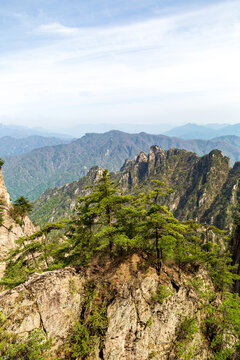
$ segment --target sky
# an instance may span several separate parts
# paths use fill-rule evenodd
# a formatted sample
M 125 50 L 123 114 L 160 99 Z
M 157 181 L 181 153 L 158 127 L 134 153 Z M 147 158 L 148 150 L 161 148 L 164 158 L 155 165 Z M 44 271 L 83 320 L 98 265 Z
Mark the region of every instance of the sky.
M 116 128 L 123 128 L 127 124 L 144 129 L 148 126 L 165 128 L 190 122 L 202 124 L 209 123 L 236 123 L 240 121 L 240 1 L 230 0 L 221 1 L 203 0 L 77 0 L 0 0 L 0 123 L 32 126 L 40 126 L 54 130 L 80 126 L 90 126 L 98 128 L 103 124 Z

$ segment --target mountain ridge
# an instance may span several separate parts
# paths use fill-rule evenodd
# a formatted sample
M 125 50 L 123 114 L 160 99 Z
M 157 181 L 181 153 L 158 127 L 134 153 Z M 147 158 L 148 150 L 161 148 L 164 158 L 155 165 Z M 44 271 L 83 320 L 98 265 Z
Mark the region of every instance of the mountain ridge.
M 31 128 L 31 127 L 24 126 L 20 125 L 5 125 L 1 123 L 0 124 L 0 129 L 1 137 L 9 136 L 11 137 L 18 138 L 22 138 L 32 136 L 34 136 L 53 137 L 69 139 L 73 138 L 73 137 L 67 134 L 57 133 L 38 127 Z
M 209 140 L 218 137 L 229 135 L 229 136 L 234 135 L 240 136 L 240 125 L 239 123 L 231 125 L 225 124 L 221 127 L 220 124 L 212 124 L 200 125 L 192 123 L 187 124 L 175 127 L 163 133 L 164 135 L 169 136 L 175 136 L 179 137 L 183 139 L 198 139 Z
M 61 144 L 68 143 L 69 141 L 70 140 L 65 140 L 62 138 L 50 137 L 46 137 L 37 135 L 34 135 L 23 138 L 16 138 L 9 136 L 1 137 L 0 140 L 0 156 L 20 155 L 21 154 L 40 148 L 47 146 L 53 146 Z

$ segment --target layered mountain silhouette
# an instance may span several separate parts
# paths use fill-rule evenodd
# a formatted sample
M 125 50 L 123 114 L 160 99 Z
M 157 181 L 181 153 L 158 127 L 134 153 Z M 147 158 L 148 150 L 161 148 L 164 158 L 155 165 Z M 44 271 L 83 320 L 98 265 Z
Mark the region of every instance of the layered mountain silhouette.
M 188 123 L 188 124 L 181 126 L 176 127 L 166 132 L 164 132 L 164 135 L 170 136 L 174 136 L 179 137 L 185 139 L 201 139 L 205 140 L 223 136 L 230 135 L 240 136 L 240 124 L 229 125 L 225 124 L 217 124 L 199 125 L 192 123 Z

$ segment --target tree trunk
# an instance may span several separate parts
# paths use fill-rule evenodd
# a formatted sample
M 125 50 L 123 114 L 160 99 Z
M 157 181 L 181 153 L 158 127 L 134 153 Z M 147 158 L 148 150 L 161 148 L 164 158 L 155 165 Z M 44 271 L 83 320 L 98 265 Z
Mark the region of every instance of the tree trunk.
M 240 275 L 240 220 L 236 226 L 233 237 L 232 247 L 233 261 L 233 265 L 237 265 L 237 269 L 234 271 L 238 274 L 236 275 Z M 234 292 L 237 292 L 239 295 L 240 293 L 240 280 L 236 280 L 234 286 Z
M 111 210 L 109 205 L 107 205 L 106 210 L 107 220 L 108 226 L 111 226 Z M 109 246 L 109 250 L 111 254 L 113 249 L 113 244 L 112 237 L 110 234 Z
M 160 252 L 159 245 L 159 235 L 158 230 L 156 227 L 155 238 L 156 253 L 157 257 L 157 271 L 158 275 L 160 275 L 162 264 L 162 248 Z

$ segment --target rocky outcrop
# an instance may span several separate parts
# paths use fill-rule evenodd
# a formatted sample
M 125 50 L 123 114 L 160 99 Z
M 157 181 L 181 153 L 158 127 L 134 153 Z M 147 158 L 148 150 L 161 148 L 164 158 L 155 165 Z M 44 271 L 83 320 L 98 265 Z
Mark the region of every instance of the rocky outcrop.
M 174 359 L 180 359 L 178 339 L 181 325 L 186 318 L 195 318 L 198 329 L 191 340 L 187 345 L 186 351 L 192 351 L 196 360 L 202 360 L 209 359 L 210 350 L 206 341 L 202 341 L 201 326 L 205 316 L 198 291 L 191 285 L 195 279 L 201 279 L 203 288 L 211 288 L 212 284 L 205 269 L 200 267 L 179 273 L 178 269 L 172 265 L 164 266 L 161 275 L 157 275 L 155 269 L 144 264 L 144 260 L 137 255 L 133 255 L 118 264 L 109 263 L 104 266 L 93 266 L 87 270 L 76 271 L 75 269 L 69 268 L 34 275 L 25 283 L 11 290 L 3 292 L 0 296 L 0 310 L 6 320 L 4 326 L 7 331 L 17 334 L 24 335 L 36 329 L 42 329 L 53 341 L 54 353 L 61 349 L 61 359 L 64 359 L 64 348 L 73 324 L 81 318 L 88 294 L 86 290 L 86 285 L 91 280 L 96 289 L 102 289 L 106 283 L 111 289 L 112 296 L 107 308 L 107 317 L 108 325 L 101 347 L 89 359 L 121 360 Z M 163 286 L 168 292 L 165 297 L 158 299 L 159 286 Z M 96 301 L 102 301 L 98 297 Z
M 24 216 L 23 220 L 21 225 L 16 222 L 11 216 L 11 212 L 12 204 L 9 195 L 5 186 L 2 174 L 2 170 L 0 168 L 0 202 L 1 212 L 3 220 L 2 224 L 0 226 L 0 259 L 6 254 L 9 249 L 14 248 L 16 240 L 20 237 L 29 235 L 33 233 L 36 229 L 28 217 L 29 216 Z M 5 268 L 5 264 L 0 262 L 0 277 L 2 276 Z
M 49 337 L 54 337 L 57 342 L 67 336 L 70 325 L 72 324 L 79 315 L 81 304 L 84 298 L 83 293 L 83 287 L 84 277 L 77 275 L 73 269 L 64 269 L 64 270 L 48 272 L 41 274 L 34 274 L 28 281 L 12 290 L 6 291 L 0 294 L 0 307 L 3 314 L 8 319 L 6 326 L 7 330 L 16 334 L 25 334 L 36 329 L 41 329 L 48 334 Z

